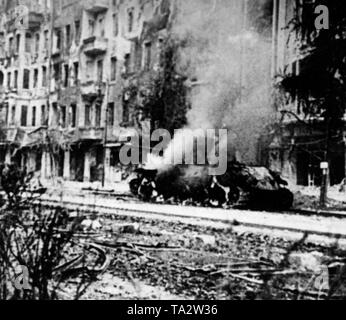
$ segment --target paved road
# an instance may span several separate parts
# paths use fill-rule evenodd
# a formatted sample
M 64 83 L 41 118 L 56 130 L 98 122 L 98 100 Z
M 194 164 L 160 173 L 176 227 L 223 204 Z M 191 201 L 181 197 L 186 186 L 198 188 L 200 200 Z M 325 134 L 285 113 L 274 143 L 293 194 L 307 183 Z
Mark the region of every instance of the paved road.
M 93 208 L 98 209 L 95 211 L 112 213 L 120 215 L 134 215 L 144 217 L 159 219 L 175 218 L 176 219 L 187 219 L 196 223 L 209 221 L 215 223 L 230 224 L 236 221 L 243 226 L 257 228 L 263 228 L 296 232 L 307 232 L 316 235 L 329 236 L 333 235 L 346 240 L 346 219 L 330 217 L 308 216 L 268 212 L 254 211 L 216 209 L 212 208 L 187 207 L 172 205 L 168 205 L 141 203 L 135 203 L 106 198 L 99 196 L 75 196 L 63 195 L 62 199 L 65 204 L 82 209 L 88 209 Z M 42 200 L 60 202 L 62 196 L 52 195 L 44 195 Z

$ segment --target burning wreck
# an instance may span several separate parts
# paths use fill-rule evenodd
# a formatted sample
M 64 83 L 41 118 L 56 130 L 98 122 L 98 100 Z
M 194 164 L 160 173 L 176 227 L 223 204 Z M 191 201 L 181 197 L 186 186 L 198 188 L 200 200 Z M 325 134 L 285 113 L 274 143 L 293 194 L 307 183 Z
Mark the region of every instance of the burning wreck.
M 208 173 L 208 166 L 202 166 L 193 165 L 185 166 L 171 166 L 163 170 L 157 169 L 149 169 L 141 168 L 136 170 L 133 177 L 130 180 L 130 188 L 132 193 L 143 201 L 154 202 L 174 203 L 178 204 L 220 207 L 244 207 L 252 209 L 269 210 L 285 210 L 290 209 L 293 203 L 294 197 L 291 191 L 287 189 L 287 182 L 280 177 L 280 174 L 273 172 L 264 167 L 259 167 L 249 166 L 236 162 L 229 162 L 226 174 L 219 176 L 210 176 Z

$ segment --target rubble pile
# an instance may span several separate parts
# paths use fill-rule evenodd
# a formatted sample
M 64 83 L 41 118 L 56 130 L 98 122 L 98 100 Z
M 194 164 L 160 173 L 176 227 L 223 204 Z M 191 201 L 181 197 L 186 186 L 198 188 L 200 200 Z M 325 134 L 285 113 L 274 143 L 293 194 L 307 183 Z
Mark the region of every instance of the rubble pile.
M 291 241 L 248 232 L 238 233 L 233 230 L 216 230 L 211 227 L 204 227 L 130 217 L 114 217 L 106 215 L 95 220 L 87 217 L 81 222 L 90 220 L 100 222 L 101 228 L 96 231 L 84 227 L 85 223 L 81 223 L 82 227 L 81 232 L 75 235 L 76 242 L 88 244 L 88 248 L 94 252 L 100 260 L 95 267 L 90 261 L 87 271 L 97 276 L 97 281 L 82 298 L 97 299 L 101 296 L 106 299 L 111 299 L 115 295 L 125 295 L 124 281 L 131 281 L 134 288 L 131 298 L 143 297 L 144 287 L 161 288 L 165 293 L 189 299 L 262 299 L 265 287 L 270 288 L 271 298 L 280 299 L 310 298 L 312 299 L 325 298 L 335 279 L 334 275 L 341 275 L 340 270 L 346 263 L 344 252 L 332 252 L 328 249 L 310 244 L 296 244 Z M 72 249 L 68 262 L 63 267 L 65 272 L 75 269 L 79 261 L 75 262 L 76 253 Z M 327 282 L 320 283 L 320 276 L 326 269 L 328 273 Z M 333 297 L 344 296 L 344 289 L 339 286 Z M 157 299 L 155 291 L 150 294 L 152 299 Z M 66 287 L 72 286 L 74 281 L 68 281 Z M 102 287 L 96 286 L 97 283 L 103 283 Z

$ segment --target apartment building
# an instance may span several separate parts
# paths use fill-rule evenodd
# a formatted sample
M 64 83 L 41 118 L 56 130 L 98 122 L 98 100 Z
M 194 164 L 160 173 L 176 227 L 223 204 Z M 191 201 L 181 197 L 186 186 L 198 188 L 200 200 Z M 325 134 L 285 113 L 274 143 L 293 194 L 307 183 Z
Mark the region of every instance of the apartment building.
M 109 183 L 124 179 L 124 171 L 119 161 L 119 150 L 123 143 L 124 138 L 134 134 L 149 122 L 140 112 L 140 108 L 132 109 L 127 102 L 129 96 L 127 89 L 138 75 L 152 72 L 157 66 L 157 50 L 164 36 L 171 5 L 169 1 L 119 0 L 65 0 L 19 1 L 3 0 L 0 5 L 2 14 L 0 30 L 0 91 L 2 128 L 5 133 L 1 140 L 1 161 L 15 161 L 30 171 L 40 171 L 42 178 L 62 177 L 67 180 L 86 182 L 103 181 Z
M 284 176 L 294 184 L 309 186 L 320 185 L 322 175 L 321 162 L 325 161 L 325 152 L 328 143 L 329 153 L 329 163 L 330 181 L 332 185 L 341 183 L 346 173 L 346 139 L 343 140 L 341 135 L 332 139 L 327 139 L 326 126 L 322 117 L 317 116 L 307 119 L 298 100 L 282 97 L 276 106 L 278 113 L 283 112 L 282 125 L 275 135 L 269 149 L 269 164 L 272 169 L 283 173 Z M 314 13 L 314 1 L 308 1 L 274 0 L 273 29 L 273 51 L 272 74 L 273 78 L 279 75 L 288 74 L 299 75 L 305 64 L 308 53 L 303 45 L 305 40 L 291 29 L 289 24 L 297 13 L 297 4 L 304 5 L 299 7 L 300 15 L 303 16 L 303 9 Z M 346 137 L 346 125 L 343 136 Z

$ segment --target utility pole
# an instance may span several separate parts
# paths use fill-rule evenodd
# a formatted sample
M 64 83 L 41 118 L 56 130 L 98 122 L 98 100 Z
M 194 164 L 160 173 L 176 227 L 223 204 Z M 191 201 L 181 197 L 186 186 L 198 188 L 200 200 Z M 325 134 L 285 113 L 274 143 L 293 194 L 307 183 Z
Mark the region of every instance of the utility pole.
M 106 96 L 105 94 L 106 100 L 106 105 L 105 124 L 104 134 L 103 149 L 103 163 L 102 182 L 102 186 L 104 189 L 105 185 L 105 178 L 106 172 L 105 174 L 106 166 L 106 147 L 108 139 L 108 126 L 109 108 L 109 103 L 108 105 L 109 97 L 109 82 L 107 79 L 106 88 Z
M 320 168 L 322 171 L 322 177 L 320 193 L 320 206 L 321 208 L 325 208 L 327 204 L 328 185 L 329 183 L 329 164 L 328 160 L 329 160 L 330 137 L 330 119 L 326 119 L 327 122 L 326 127 L 326 143 L 324 155 L 324 160 L 325 161 L 321 162 Z

